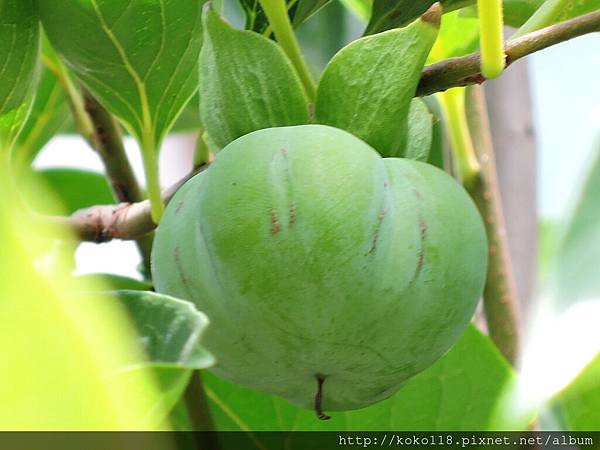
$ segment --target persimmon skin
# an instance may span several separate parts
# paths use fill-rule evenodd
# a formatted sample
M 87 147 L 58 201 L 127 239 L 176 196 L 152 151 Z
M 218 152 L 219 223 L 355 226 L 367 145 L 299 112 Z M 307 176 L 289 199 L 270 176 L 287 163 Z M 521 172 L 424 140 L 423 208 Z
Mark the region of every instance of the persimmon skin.
M 153 272 L 156 291 L 191 301 L 212 320 L 203 344 L 218 360 L 213 372 L 240 385 L 275 394 L 303 407 L 313 408 L 318 377 L 324 379 L 322 396 L 323 410 L 349 410 L 367 406 L 393 394 L 406 380 L 430 366 L 454 344 L 471 319 L 485 282 L 487 261 L 486 238 L 481 218 L 469 196 L 453 178 L 435 167 L 413 160 L 380 157 L 371 147 L 345 131 L 319 124 L 259 130 L 237 139 L 220 152 L 210 168 L 186 183 L 171 202 L 158 228 L 153 255 Z

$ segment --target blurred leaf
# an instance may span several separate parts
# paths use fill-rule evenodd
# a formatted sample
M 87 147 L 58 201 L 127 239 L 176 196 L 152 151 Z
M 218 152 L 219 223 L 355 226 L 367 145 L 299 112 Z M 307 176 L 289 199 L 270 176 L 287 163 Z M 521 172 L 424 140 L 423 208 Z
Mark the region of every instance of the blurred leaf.
M 116 203 L 113 194 L 104 175 L 91 171 L 67 168 L 49 168 L 35 172 L 34 175 L 39 177 L 43 181 L 46 188 L 50 189 L 60 202 L 59 208 L 55 203 L 35 202 L 35 209 L 41 213 L 58 215 L 62 210 L 70 214 L 80 209 L 96 205 L 111 204 Z M 32 200 L 40 195 L 39 190 L 26 191 L 28 198 Z
M 593 11 L 600 10 L 600 3 L 596 0 L 546 0 L 518 31 L 513 37 L 518 36 L 535 31 L 540 29 Z
M 142 358 L 125 316 L 115 303 L 98 294 L 78 294 L 82 286 L 76 286 L 69 277 L 61 275 L 62 271 L 50 271 L 39 258 L 38 243 L 41 237 L 54 232 L 31 220 L 25 211 L 12 204 L 13 196 L 7 196 L 0 204 L 0 235 L 4 241 L 0 260 L 0 345 L 3 350 L 0 360 L 0 430 L 104 430 L 153 429 L 149 413 L 156 402 L 158 391 L 147 370 L 124 374 L 118 372 L 119 368 L 139 362 Z M 11 187 L 6 183 L 6 167 L 0 166 L 0 191 L 4 192 Z M 44 195 L 44 202 L 52 202 L 52 195 Z M 55 239 L 66 238 L 62 235 L 54 234 Z
M 544 0 L 504 0 L 503 5 L 504 21 L 507 26 L 517 28 L 523 25 L 536 11 L 544 2 Z M 473 6 L 462 9 L 460 12 L 460 17 L 470 17 L 474 18 L 478 16 L 477 6 Z
M 40 37 L 38 20 L 35 14 L 35 0 L 1 0 L 0 5 L 0 57 L 0 152 L 10 150 L 26 119 L 33 99 L 32 86 L 35 80 Z
M 477 50 L 479 46 L 479 22 L 477 18 L 468 17 L 464 17 L 457 11 L 443 15 L 439 34 L 437 39 L 429 56 L 427 63 L 431 64 L 445 59 L 462 56 L 473 52 Z
M 42 72 L 41 78 L 30 114 L 16 142 L 14 158 L 18 167 L 25 167 L 30 165 L 39 152 L 50 139 L 70 121 L 70 110 L 64 90 L 55 75 L 45 67 Z
M 293 27 L 297 27 L 303 23 L 320 9 L 332 0 L 286 0 L 289 17 Z M 259 0 L 238 0 L 245 14 L 246 18 L 245 29 L 253 31 L 263 35 L 267 30 L 269 26 L 268 20 Z
M 368 23 L 372 14 L 373 0 L 340 0 L 340 4 L 341 3 L 350 11 L 363 23 Z
M 221 148 L 237 138 L 255 130 L 273 127 L 308 123 L 308 108 L 307 99 L 299 79 L 282 49 L 274 42 L 251 31 L 238 31 L 227 25 L 215 11 L 207 9 L 204 16 L 205 42 L 201 54 L 201 82 L 200 89 L 202 122 L 213 141 Z
M 279 430 L 283 431 L 318 430 L 402 431 L 437 430 L 451 431 L 458 430 L 486 430 L 503 389 L 513 381 L 514 376 L 509 366 L 488 338 L 471 324 L 454 348 L 431 367 L 407 382 L 403 388 L 390 398 L 367 408 L 353 411 L 332 413 L 332 419 L 324 422 L 317 419 L 314 412 L 298 408 L 279 398 L 240 387 L 208 373 L 204 374 L 205 387 L 211 406 L 212 416 L 218 430 Z
M 293 13 L 292 23 L 294 27 L 297 27 L 330 2 L 332 0 L 297 0 L 297 6 L 294 8 Z
M 84 285 L 99 285 L 108 287 L 111 291 L 124 290 L 133 291 L 131 290 L 147 291 L 152 289 L 152 285 L 148 282 L 113 274 L 95 273 L 97 274 L 89 274 L 77 276 L 76 279 Z
M 391 29 L 405 26 L 416 19 L 428 10 L 437 0 L 373 0 L 372 15 L 365 31 L 365 35 L 379 33 Z M 475 3 L 477 0 L 446 0 L 441 2 L 446 13 Z
M 597 357 L 587 366 L 581 374 L 555 397 L 553 401 L 554 406 L 559 408 L 561 419 L 567 424 L 569 431 L 581 431 L 600 430 L 600 393 L 600 352 Z
M 570 221 L 565 231 L 557 252 L 551 281 L 555 287 L 555 296 L 562 305 L 572 304 L 580 300 L 600 300 L 600 278 L 597 273 L 600 263 L 600 204 L 598 200 L 598 192 L 600 192 L 600 144 L 597 144 L 595 154 L 595 161 L 589 166 L 589 170 L 573 208 L 570 217 Z
M 318 86 L 315 113 L 317 123 L 333 126 L 347 131 L 362 139 L 384 156 L 403 156 L 407 137 L 407 118 L 411 101 L 414 96 L 425 61 L 437 36 L 437 24 L 419 19 L 407 27 L 356 40 L 337 53 L 324 70 Z
M 335 1 L 329 3 L 316 15 L 312 17 L 298 28 L 296 33 L 305 58 L 315 78 L 318 79 L 322 71 L 331 59 L 348 41 L 347 12 L 344 7 L 340 2 Z
M 199 99 L 198 95 L 195 95 L 186 106 L 175 123 L 171 131 L 174 133 L 181 133 L 201 130 L 202 126 L 199 109 Z

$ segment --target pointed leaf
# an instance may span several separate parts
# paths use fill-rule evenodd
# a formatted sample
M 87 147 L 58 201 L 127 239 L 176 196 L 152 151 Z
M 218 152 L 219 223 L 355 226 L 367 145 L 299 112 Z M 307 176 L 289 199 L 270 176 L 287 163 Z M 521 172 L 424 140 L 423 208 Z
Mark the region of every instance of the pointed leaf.
M 308 123 L 308 108 L 307 99 L 299 79 L 287 57 L 276 43 L 254 32 L 235 30 L 224 22 L 215 11 L 206 8 L 204 18 L 205 36 L 201 56 L 201 84 L 200 88 L 202 121 L 208 133 L 218 146 L 222 147 L 237 138 L 250 132 L 265 128 Z
M 318 87 L 316 105 L 316 122 L 329 125 L 349 131 L 369 144 L 385 156 L 401 156 L 406 143 L 408 111 L 418 83 L 427 56 L 436 38 L 439 24 L 439 9 L 432 10 L 407 27 L 362 38 L 352 43 L 343 49 L 333 58 L 324 71 Z
M 36 76 L 37 61 L 39 49 L 39 25 L 35 10 L 35 0 L 0 0 L 0 151 L 7 151 L 11 148 L 25 121 L 29 112 L 33 96 L 31 89 Z
M 212 416 L 218 430 L 278 430 L 283 431 L 316 430 L 377 431 L 389 430 L 400 431 L 433 431 L 486 430 L 496 408 L 496 403 L 505 386 L 512 382 L 514 376 L 509 366 L 488 338 L 471 325 L 453 349 L 431 367 L 407 382 L 405 386 L 392 397 L 370 407 L 353 411 L 331 413 L 331 420 L 324 422 L 317 419 L 314 412 L 298 408 L 279 398 L 243 388 L 209 374 L 203 374 L 207 395 L 211 403 Z
M 119 2 L 95 0 L 39 0 L 38 5 L 44 27 L 53 46 L 68 63 L 75 73 L 90 90 L 108 109 L 125 123 L 131 133 L 140 139 L 149 137 L 158 145 L 198 87 L 197 66 L 201 42 L 201 2 L 168 0 Z

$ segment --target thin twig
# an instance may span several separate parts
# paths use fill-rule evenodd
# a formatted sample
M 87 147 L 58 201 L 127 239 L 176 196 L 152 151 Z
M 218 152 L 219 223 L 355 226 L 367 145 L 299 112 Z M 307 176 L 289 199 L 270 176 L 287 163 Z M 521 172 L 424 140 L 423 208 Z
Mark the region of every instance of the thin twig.
M 600 31 L 600 10 L 599 10 L 542 29 L 508 41 L 505 46 L 506 60 L 506 66 L 528 55 L 565 41 L 587 34 Z M 465 56 L 448 59 L 426 67 L 423 72 L 417 91 L 417 96 L 425 96 L 454 87 L 483 83 L 486 79 L 481 72 L 481 55 L 479 51 Z
M 114 239 L 131 240 L 138 240 L 154 230 L 156 226 L 151 217 L 149 199 L 140 202 L 130 203 L 123 203 L 116 205 L 99 205 L 77 211 L 70 216 L 38 216 L 37 220 L 42 221 L 53 227 L 61 227 L 70 230 L 79 240 L 100 243 L 108 242 Z M 163 199 L 166 204 L 170 201 L 179 188 L 189 179 L 196 174 L 206 169 L 206 165 L 192 172 L 178 183 L 163 192 Z
M 488 239 L 489 253 L 488 271 L 484 294 L 484 310 L 490 336 L 502 353 L 511 363 L 515 362 L 519 347 L 520 328 L 516 285 L 509 252 L 505 223 L 496 171 L 494 151 L 484 95 L 481 86 L 474 86 L 467 91 L 467 116 L 475 150 L 481 169 L 477 183 L 469 191 L 484 220 Z

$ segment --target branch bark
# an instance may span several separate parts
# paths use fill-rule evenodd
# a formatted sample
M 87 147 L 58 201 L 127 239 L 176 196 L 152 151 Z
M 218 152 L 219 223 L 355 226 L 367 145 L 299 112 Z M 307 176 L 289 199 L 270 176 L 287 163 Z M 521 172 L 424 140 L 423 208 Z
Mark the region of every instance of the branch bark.
M 520 323 L 517 292 L 513 269 L 509 251 L 506 228 L 497 176 L 492 138 L 484 94 L 481 86 L 475 86 L 467 90 L 467 116 L 475 150 L 481 169 L 478 180 L 469 191 L 481 214 L 486 228 L 489 249 L 488 272 L 483 297 L 485 314 L 490 336 L 505 357 L 514 364 L 518 355 L 520 336 Z
M 539 30 L 509 41 L 505 44 L 506 66 L 528 55 L 565 41 L 587 34 L 600 31 L 600 10 L 598 10 Z M 426 67 L 423 72 L 417 91 L 417 96 L 424 96 L 449 89 L 453 87 L 464 86 L 483 83 L 486 79 L 481 72 L 481 55 L 479 51 L 465 56 L 448 59 Z
M 154 230 L 156 226 L 151 217 L 149 199 L 139 202 L 125 202 L 115 205 L 99 205 L 77 211 L 70 216 L 38 216 L 38 220 L 45 222 L 51 227 L 60 227 L 65 228 L 72 232 L 79 240 L 100 243 L 108 242 L 115 239 L 130 240 L 139 240 Z M 206 169 L 209 165 L 204 165 L 191 173 L 173 186 L 163 192 L 163 199 L 166 205 L 170 201 L 180 187 L 193 176 Z

